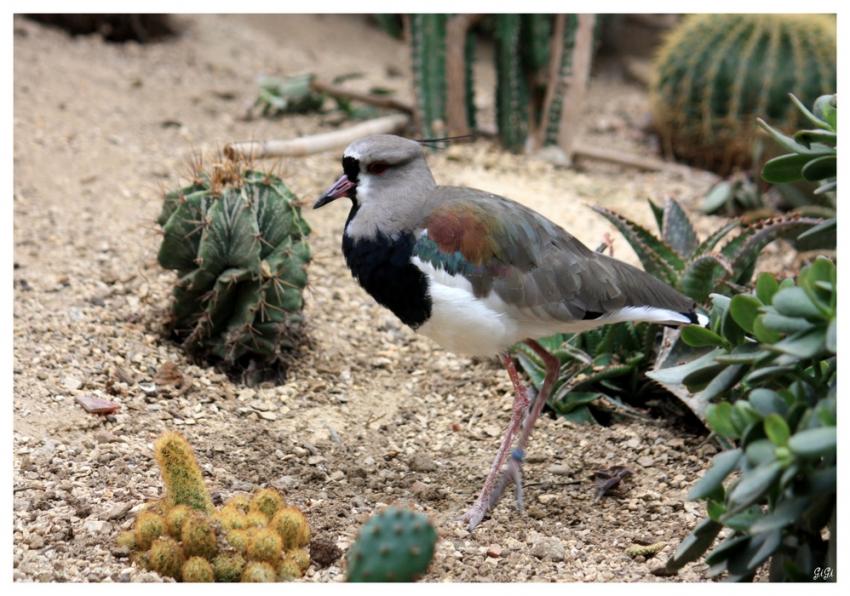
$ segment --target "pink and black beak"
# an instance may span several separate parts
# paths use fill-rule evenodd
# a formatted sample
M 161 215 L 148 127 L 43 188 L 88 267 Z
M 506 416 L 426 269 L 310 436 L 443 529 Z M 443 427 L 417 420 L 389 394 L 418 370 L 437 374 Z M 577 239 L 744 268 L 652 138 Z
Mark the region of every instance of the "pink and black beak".
M 313 207 L 315 210 L 339 198 L 345 196 L 352 198 L 353 191 L 356 187 L 356 183 L 349 179 L 347 174 L 343 174 L 316 202 Z
M 359 161 L 355 158 L 351 156 L 344 156 L 342 162 L 344 173 L 314 204 L 313 208 L 317 209 L 341 197 L 346 196 L 356 201 L 356 188 L 359 175 Z

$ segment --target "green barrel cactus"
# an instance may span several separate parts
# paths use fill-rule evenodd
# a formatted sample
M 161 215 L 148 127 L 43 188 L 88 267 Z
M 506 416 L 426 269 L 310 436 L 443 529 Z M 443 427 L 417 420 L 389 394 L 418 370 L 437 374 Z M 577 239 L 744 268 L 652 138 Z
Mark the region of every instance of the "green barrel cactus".
M 391 507 L 370 518 L 361 529 L 355 542 L 347 553 L 347 581 L 352 582 L 412 582 L 425 572 L 433 556 L 437 537 L 437 533 L 425 515 L 407 510 Z
M 307 283 L 306 267 L 311 257 L 307 237 L 311 229 L 302 217 L 295 196 L 277 176 L 249 169 L 234 161 L 214 166 L 211 173 L 198 171 L 191 185 L 166 194 L 159 222 L 164 234 L 157 260 L 163 267 L 177 271 L 179 278 L 173 291 L 172 332 L 186 349 L 229 365 L 271 367 L 284 362 L 286 354 L 295 349 L 302 326 L 303 290 Z
M 742 14 L 705 14 L 687 17 L 670 35 L 657 56 L 651 88 L 652 114 L 666 150 L 682 160 L 726 174 L 736 168 L 746 167 L 752 158 L 756 129 L 756 116 L 764 117 L 784 130 L 792 130 L 800 125 L 800 116 L 787 101 L 788 93 L 793 93 L 805 104 L 811 103 L 819 96 L 834 90 L 836 83 L 836 27 L 834 18 L 826 15 Z

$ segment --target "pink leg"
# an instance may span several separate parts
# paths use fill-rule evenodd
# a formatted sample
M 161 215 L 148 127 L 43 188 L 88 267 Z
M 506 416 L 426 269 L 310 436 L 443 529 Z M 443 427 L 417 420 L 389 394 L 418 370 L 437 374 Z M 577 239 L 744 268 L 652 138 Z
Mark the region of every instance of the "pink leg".
M 512 382 L 515 392 L 511 421 L 503 436 L 502 442 L 480 494 L 474 505 L 465 513 L 462 519 L 469 523 L 468 527 L 470 531 L 476 527 L 490 508 L 493 499 L 492 494 L 515 435 L 519 428 L 529 401 L 525 387 L 520 380 L 513 359 L 510 355 L 504 354 L 501 358 Z
M 508 357 L 502 357 L 518 396 L 514 403 L 514 416 L 506 434 L 480 496 L 474 505 L 465 515 L 463 519 L 469 522 L 468 530 L 472 531 L 480 522 L 486 513 L 497 504 L 508 481 L 513 480 L 517 487 L 517 505 L 522 508 L 521 461 L 534 425 L 549 397 L 560 372 L 560 361 L 533 339 L 524 342 L 541 357 L 545 365 L 546 373 L 542 387 L 531 409 L 522 421 L 522 431 L 512 458 L 508 462 L 505 478 L 501 478 L 501 467 L 505 459 L 513 437 L 518 428 L 517 411 L 521 415 L 528 403 L 526 391 L 518 376 L 512 360 Z M 518 408 L 520 401 L 522 406 Z

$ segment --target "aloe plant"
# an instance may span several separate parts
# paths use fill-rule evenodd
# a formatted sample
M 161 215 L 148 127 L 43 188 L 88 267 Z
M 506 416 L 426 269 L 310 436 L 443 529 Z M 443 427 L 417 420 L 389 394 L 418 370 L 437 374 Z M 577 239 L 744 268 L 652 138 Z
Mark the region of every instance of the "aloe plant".
M 635 251 L 645 270 L 700 303 L 704 303 L 711 292 L 727 293 L 741 289 L 750 283 L 759 254 L 772 241 L 781 237 L 793 237 L 822 223 L 821 219 L 794 214 L 756 221 L 747 225 L 736 219 L 723 225 L 705 239 L 700 240 L 684 210 L 675 200 L 671 199 L 661 208 L 649 200 L 660 235 L 656 236 L 644 227 L 609 209 L 594 205 L 594 210 L 613 224 L 623 235 Z
M 829 260 L 821 257 L 802 270 L 796 280 L 778 281 L 768 273 L 758 276 L 755 292 L 728 297 L 713 293 L 710 328 L 687 327 L 682 330 L 682 341 L 705 352 L 690 362 L 648 374 L 664 385 L 681 385 L 711 404 L 706 409 L 709 427 L 727 448 L 715 457 L 712 466 L 691 489 L 689 499 L 705 501 L 708 515 L 684 540 L 663 569 L 670 573 L 701 557 L 712 545 L 722 529 L 728 529 L 723 541 L 704 557 L 713 577 L 724 573 L 732 580 L 750 580 L 769 559 L 771 580 L 813 581 L 824 577 L 823 569 L 836 570 L 836 463 L 837 301 L 835 265 Z

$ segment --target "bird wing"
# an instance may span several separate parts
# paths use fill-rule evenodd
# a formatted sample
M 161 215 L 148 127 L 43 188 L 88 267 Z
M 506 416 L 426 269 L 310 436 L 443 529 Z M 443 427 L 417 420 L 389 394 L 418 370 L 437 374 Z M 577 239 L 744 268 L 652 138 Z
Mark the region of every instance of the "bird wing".
M 567 322 L 609 315 L 626 307 L 647 307 L 683 313 L 693 313 L 694 302 L 644 271 L 591 250 L 563 229 L 536 212 L 511 200 L 481 191 L 454 187 L 439 187 L 437 205 L 424 219 L 418 231 L 413 255 L 432 267 L 454 276 L 461 275 L 470 283 L 477 299 L 494 293 L 508 305 L 535 319 Z

